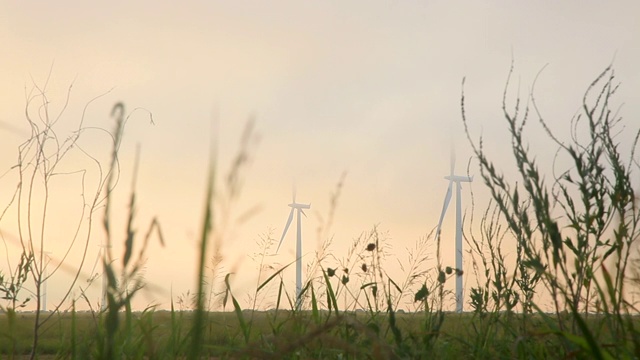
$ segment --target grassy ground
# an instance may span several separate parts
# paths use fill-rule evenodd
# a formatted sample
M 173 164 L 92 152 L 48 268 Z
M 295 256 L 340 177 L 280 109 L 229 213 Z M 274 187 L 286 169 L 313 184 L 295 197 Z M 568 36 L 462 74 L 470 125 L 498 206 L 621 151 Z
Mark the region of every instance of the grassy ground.
M 533 354 L 532 350 L 537 350 L 539 355 L 545 358 L 561 357 L 565 354 L 562 342 L 553 329 L 546 325 L 542 315 L 532 315 L 527 320 L 527 328 L 518 333 L 513 333 L 523 319 L 522 314 L 506 314 L 481 317 L 470 313 L 459 314 L 447 313 L 437 336 L 429 347 L 419 350 L 429 333 L 425 327 L 426 313 L 395 313 L 396 327 L 403 340 L 397 343 L 387 314 L 379 314 L 375 319 L 365 313 L 346 313 L 337 317 L 331 317 L 325 312 L 319 315 L 325 320 L 316 323 L 311 312 L 244 312 L 253 329 L 247 341 L 236 315 L 232 312 L 206 313 L 204 340 L 204 350 L 209 356 L 270 358 L 280 354 L 295 358 L 302 358 L 306 356 L 334 358 L 341 354 L 355 358 L 385 358 L 385 350 L 391 358 L 397 355 L 399 348 L 410 348 L 411 355 L 421 358 L 516 358 L 521 347 Z M 122 348 L 127 358 L 170 358 L 186 356 L 188 348 L 179 344 L 186 343 L 195 312 L 148 311 L 120 314 L 120 323 L 126 333 Z M 41 334 L 37 352 L 39 358 L 77 358 L 94 357 L 100 332 L 100 319 L 91 312 L 59 313 Z M 33 337 L 34 313 L 18 313 L 10 332 L 6 317 L 0 317 L 0 358 L 21 358 L 30 354 Z M 593 331 L 602 326 L 605 317 L 592 315 L 587 322 Z M 298 340 L 302 340 L 291 352 L 285 348 Z M 608 331 L 601 329 L 603 335 L 600 341 L 606 344 Z M 491 338 L 485 336 L 493 326 Z M 166 345 L 175 343 L 176 348 L 171 349 Z M 639 318 L 628 318 L 637 324 Z
M 99 332 L 99 321 L 94 314 L 88 312 L 59 314 L 41 334 L 38 354 L 45 355 L 63 354 L 69 350 L 70 339 L 74 336 L 78 344 L 90 344 Z M 324 326 L 329 322 L 316 324 L 312 321 L 310 312 L 295 313 L 282 310 L 277 316 L 274 312 L 244 312 L 248 320 L 252 322 L 252 333 L 248 342 L 275 341 L 287 341 Z M 169 342 L 171 337 L 177 333 L 187 334 L 194 315 L 193 312 L 172 313 L 168 311 L 156 311 L 152 312 L 131 314 L 132 326 L 128 337 L 149 342 L 146 346 L 148 349 L 159 348 L 161 344 Z M 245 350 L 242 330 L 235 314 L 231 312 L 206 313 L 205 347 L 209 348 L 213 355 Z M 7 354 L 13 343 L 15 353 L 26 355 L 30 353 L 33 335 L 32 331 L 35 319 L 32 313 L 19 313 L 11 333 L 7 332 L 8 326 L 6 318 L 0 318 L 0 329 L 6 329 L 0 333 L 0 353 Z M 469 334 L 470 325 L 475 321 L 471 314 L 447 314 L 447 320 L 443 324 L 441 331 L 445 336 L 441 342 L 442 351 L 446 351 L 447 343 L 462 345 Z M 419 334 L 424 314 L 396 314 L 397 326 L 403 334 Z M 388 316 L 380 315 L 375 321 L 364 314 L 351 313 L 345 315 L 372 329 L 377 325 L 383 329 L 388 322 Z M 313 339 L 303 346 L 313 348 L 316 339 Z M 121 323 L 126 324 L 127 314 L 121 314 Z M 172 322 L 172 317 L 178 317 L 181 321 L 177 325 Z M 278 324 L 278 329 L 273 328 L 274 323 Z

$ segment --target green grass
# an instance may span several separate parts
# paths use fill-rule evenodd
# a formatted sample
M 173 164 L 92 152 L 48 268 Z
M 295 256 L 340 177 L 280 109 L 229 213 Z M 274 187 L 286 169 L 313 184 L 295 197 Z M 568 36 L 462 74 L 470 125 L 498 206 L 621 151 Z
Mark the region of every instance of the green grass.
M 212 312 L 207 314 L 203 334 L 202 351 L 210 356 L 234 356 L 247 355 L 260 349 L 262 357 L 275 356 L 296 339 L 304 338 L 305 342 L 295 352 L 313 357 L 319 354 L 337 354 L 351 351 L 356 355 L 373 354 L 373 347 L 388 348 L 394 342 L 393 335 L 388 329 L 389 315 L 380 315 L 373 319 L 364 312 L 350 312 L 342 315 L 344 320 L 315 324 L 311 311 L 300 312 L 282 311 L 279 320 L 275 321 L 273 312 L 264 311 L 248 312 L 244 314 L 252 317 L 252 334 L 248 342 L 252 346 L 246 346 L 243 329 L 233 312 Z M 424 313 L 395 313 L 398 330 L 406 339 L 401 343 L 415 356 L 427 358 L 432 355 L 442 358 L 454 357 L 473 358 L 508 358 L 517 353 L 518 347 L 527 346 L 527 351 L 536 350 L 547 358 L 562 354 L 562 343 L 553 331 L 545 325 L 541 315 L 529 316 L 527 330 L 517 334 L 511 332 L 523 318 L 523 314 L 481 319 L 469 313 L 460 314 L 448 313 L 440 331 L 440 338 L 429 351 L 420 351 L 418 344 L 424 333 Z M 187 338 L 178 337 L 176 345 L 171 340 L 179 334 L 187 334 L 196 314 L 192 312 L 149 311 L 132 313 L 132 327 L 127 331 L 125 353 L 134 358 L 146 357 L 165 358 L 185 357 L 188 353 Z M 71 357 L 71 339 L 82 346 L 75 353 L 90 355 L 100 326 L 92 312 L 65 312 L 57 315 L 40 338 L 37 354 Z M 29 355 L 33 338 L 31 331 L 35 322 L 34 313 L 21 313 L 17 317 L 13 332 L 7 332 L 7 318 L 0 318 L 0 338 L 0 353 L 6 357 L 12 341 L 16 341 L 14 355 Z M 497 330 L 490 342 L 476 332 L 486 326 L 493 322 Z M 605 319 L 605 315 L 592 315 L 587 322 L 594 332 Z M 629 316 L 628 320 L 639 326 L 640 316 Z M 603 344 L 612 341 L 609 335 L 598 338 Z M 302 335 L 313 334 L 316 330 L 322 330 L 314 336 L 306 338 Z M 328 311 L 321 311 L 320 317 L 327 319 Z M 181 319 L 177 325 L 172 321 L 173 316 Z M 124 322 L 126 313 L 119 315 Z M 343 341 L 346 336 L 350 339 L 348 343 Z

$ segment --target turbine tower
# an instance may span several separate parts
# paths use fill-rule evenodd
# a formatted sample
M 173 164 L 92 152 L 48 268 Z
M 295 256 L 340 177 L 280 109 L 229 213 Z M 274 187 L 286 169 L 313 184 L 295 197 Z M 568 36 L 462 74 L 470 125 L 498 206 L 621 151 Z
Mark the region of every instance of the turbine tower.
M 98 256 L 97 263 L 99 260 L 102 264 L 101 287 L 101 301 L 100 305 L 101 311 L 106 311 L 107 307 L 108 282 L 106 269 L 107 249 L 110 248 L 110 245 L 107 245 L 104 241 L 99 245 L 100 249 Z
M 457 270 L 462 271 L 463 263 L 462 225 L 461 202 L 461 182 L 473 182 L 473 177 L 454 175 L 455 165 L 455 154 L 452 148 L 451 154 L 450 171 L 450 175 L 444 178 L 450 181 L 445 198 L 441 215 L 438 224 L 436 236 L 439 238 L 444 217 L 452 195 L 452 189 L 454 182 L 456 185 L 456 235 L 455 239 L 456 257 L 455 265 Z M 459 274 L 456 270 L 456 312 L 461 313 L 463 309 L 463 283 L 462 274 Z
M 46 262 L 41 266 L 42 272 L 41 279 L 42 283 L 41 296 L 41 308 L 43 312 L 47 312 L 47 282 L 49 275 L 47 267 L 51 259 L 50 254 L 51 256 L 52 252 L 40 250 L 41 254 L 41 261 L 45 261 L 42 256 L 43 254 L 46 258 Z
M 301 298 L 300 298 L 302 287 L 302 281 L 301 277 L 302 269 L 302 250 L 301 227 L 301 215 L 305 215 L 303 209 L 310 209 L 310 204 L 304 204 L 296 203 L 295 199 L 296 195 L 295 186 L 293 190 L 292 202 L 287 206 L 292 207 L 287 221 L 279 244 L 276 253 L 278 253 L 280 247 L 286 235 L 288 229 L 293 219 L 294 213 L 297 209 L 297 231 L 296 254 L 296 308 L 299 308 L 301 304 Z

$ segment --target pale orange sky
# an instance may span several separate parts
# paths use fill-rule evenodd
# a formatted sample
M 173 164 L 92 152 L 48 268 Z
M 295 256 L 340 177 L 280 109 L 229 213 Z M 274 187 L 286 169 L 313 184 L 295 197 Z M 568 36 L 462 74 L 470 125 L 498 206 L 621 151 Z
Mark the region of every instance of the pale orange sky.
M 145 274 L 147 281 L 163 290 L 137 297 L 139 309 L 153 303 L 167 309 L 170 291 L 175 297 L 195 288 L 195 251 L 201 222 L 212 119 L 218 116 L 220 168 L 226 172 L 246 120 L 254 115 L 260 140 L 234 215 L 258 205 L 261 210 L 231 233 L 223 245 L 224 271 L 235 270 L 234 293 L 243 301 L 255 288 L 258 264 L 246 257 L 258 251 L 255 242 L 270 229 L 278 240 L 288 215 L 293 179 L 297 182 L 298 200 L 313 205 L 303 224 L 304 254 L 313 257 L 319 215 L 327 217 L 330 195 L 343 172 L 347 174 L 331 234 L 335 237 L 332 253 L 342 259 L 351 240 L 376 224 L 389 234 L 393 260 L 406 261 L 407 249 L 436 226 L 447 185 L 450 141 L 455 139 L 460 173 L 471 153 L 462 129 L 459 105 L 462 78 L 466 76 L 467 112 L 474 138 L 484 134 L 486 147 L 505 168 L 512 164 L 501 109 L 502 92 L 511 61 L 515 59 L 514 89 L 526 95 L 537 73 L 547 64 L 537 83 L 536 97 L 544 114 L 561 136 L 567 134 L 569 121 L 577 110 L 587 85 L 612 61 L 622 86 L 616 100 L 625 104 L 621 113 L 631 125 L 640 112 L 640 24 L 637 20 L 640 7 L 636 1 L 527 2 L 369 1 L 333 1 L 318 3 L 291 1 L 185 1 L 175 5 L 149 1 L 94 4 L 77 1 L 56 2 L 0 3 L 0 149 L 0 174 L 16 164 L 16 151 L 29 127 L 24 120 L 25 87 L 43 83 L 52 68 L 48 91 L 53 109 L 61 108 L 67 88 L 73 83 L 70 104 L 61 123 L 63 133 L 76 124 L 87 101 L 114 88 L 88 108 L 86 124 L 111 129 L 110 107 L 122 100 L 129 110 L 140 106 L 153 113 L 154 127 L 144 112 L 138 112 L 129 123 L 122 148 L 122 175 L 116 209 L 126 209 L 135 145 L 141 144 L 141 166 L 138 181 L 138 226 L 143 233 L 151 216 L 157 216 L 165 231 L 166 248 L 152 242 Z M 50 233 L 65 238 L 77 183 L 71 181 L 56 184 L 59 199 L 50 223 Z M 532 150 L 550 160 L 554 150 L 536 123 L 530 128 Z M 83 145 L 106 160 L 109 144 L 99 132 L 88 132 Z M 292 227 L 278 256 L 268 258 L 271 263 L 289 263 L 295 255 L 295 233 Z M 53 306 L 67 280 L 62 273 L 49 281 L 49 307 Z M 478 178 L 472 185 L 480 212 L 486 204 L 487 194 Z M 98 220 L 88 257 L 91 266 L 95 260 L 102 231 Z M 451 203 L 442 236 L 453 238 L 454 207 Z M 12 220 L 9 216 L 0 223 L 11 253 Z M 444 261 L 453 264 L 453 241 L 443 244 Z M 10 174 L 0 179 L 3 189 L 14 189 L 17 180 Z M 64 251 L 57 240 L 46 247 L 55 257 Z M 65 166 L 81 168 L 91 166 L 73 156 Z M 463 188 L 463 207 L 470 211 L 469 186 Z M 99 286 L 89 289 L 90 301 L 99 301 Z M 293 267 L 284 277 L 293 292 Z M 7 272 L 5 256 L 0 257 L 0 270 Z M 3 190 L 0 199 L 4 208 L 9 192 Z M 475 162 L 469 172 L 478 174 Z

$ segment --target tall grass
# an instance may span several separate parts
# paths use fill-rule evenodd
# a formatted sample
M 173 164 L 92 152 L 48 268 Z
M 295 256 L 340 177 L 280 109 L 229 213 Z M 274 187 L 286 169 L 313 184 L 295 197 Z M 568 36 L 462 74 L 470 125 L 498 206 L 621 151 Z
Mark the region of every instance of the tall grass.
M 29 278 L 41 287 L 47 263 L 34 244 L 25 242 L 19 264 L 7 275 L 0 274 L 0 294 L 6 302 L 0 315 L 0 358 L 15 358 L 27 352 L 33 358 L 49 355 L 59 358 L 136 359 L 268 358 L 275 359 L 326 358 L 330 359 L 533 358 L 640 358 L 639 312 L 628 296 L 639 282 L 636 244 L 640 223 L 631 170 L 639 168 L 635 151 L 640 133 L 635 133 L 629 157 L 623 156 L 616 137 L 622 122 L 611 103 L 618 88 L 612 69 L 608 67 L 588 88 L 579 114 L 571 121 L 572 137 L 568 140 L 558 140 L 539 110 L 532 92 L 526 102 L 517 97 L 513 106 L 507 105 L 513 67 L 509 73 L 502 103 L 505 124 L 510 133 L 518 180 L 504 177 L 485 151 L 482 138 L 474 140 L 468 128 L 464 91 L 461 98 L 462 118 L 484 183 L 493 200 L 476 216 L 474 199 L 465 236 L 472 255 L 471 268 L 476 280 L 465 300 L 473 311 L 457 315 L 446 310 L 455 302 L 447 283 L 464 273 L 443 262 L 440 252 L 442 238 L 431 233 L 419 239 L 399 260 L 402 273 L 391 275 L 388 269 L 398 256 L 392 253 L 389 235 L 377 225 L 355 237 L 345 254 L 332 253 L 331 225 L 345 179 L 341 178 L 329 201 L 330 209 L 319 235 L 323 243 L 307 268 L 308 277 L 299 300 L 285 285 L 283 271 L 294 263 L 272 266 L 266 256 L 273 241 L 269 233 L 262 238 L 257 259 L 260 276 L 252 297 L 252 309 L 243 309 L 233 288 L 233 273 L 223 273 L 219 265 L 231 208 L 241 190 L 243 174 L 252 157 L 256 137 L 250 121 L 228 174 L 221 178 L 215 151 L 210 158 L 194 292 L 172 299 L 169 312 L 149 308 L 139 313 L 132 310 L 131 301 L 145 285 L 140 271 L 152 238 L 164 241 L 158 220 L 153 219 L 142 234 L 135 224 L 138 161 L 136 157 L 123 238 L 118 238 L 112 209 L 119 172 L 120 145 L 128 117 L 123 104 L 115 104 L 112 114 L 115 121 L 109 167 L 97 166 L 102 176 L 90 206 L 104 205 L 103 228 L 106 238 L 102 262 L 106 279 L 106 302 L 95 309 L 82 291 L 66 313 L 59 306 L 42 321 L 39 302 L 33 315 L 18 312 L 28 302 L 22 291 Z M 571 162 L 571 166 L 547 181 L 527 144 L 526 125 L 534 117 L 559 149 L 557 157 Z M 53 137 L 54 121 L 35 129 L 20 154 Z M 36 151 L 20 170 L 41 165 L 45 175 L 55 157 L 71 150 L 57 146 L 58 155 L 43 156 Z M 123 242 L 124 256 L 115 262 L 110 249 L 114 242 Z M 225 312 L 211 312 L 217 286 L 223 288 L 219 298 Z M 92 310 L 86 313 L 76 311 L 76 301 L 85 301 Z M 265 298 L 273 302 L 272 310 L 258 311 Z M 541 299 L 550 299 L 553 311 L 542 305 Z M 512 246 L 516 253 L 508 254 L 505 246 Z M 22 206 L 32 206 L 28 201 L 15 201 Z M 75 279 L 82 275 L 82 259 Z M 16 197 L 29 193 L 25 187 Z
M 490 191 L 501 218 L 508 226 L 510 235 L 517 240 L 518 269 L 512 276 L 512 283 L 499 280 L 500 272 L 493 265 L 495 284 L 506 285 L 510 295 L 515 290 L 525 302 L 522 306 L 525 315 L 534 308 L 560 339 L 566 353 L 584 353 L 597 358 L 630 357 L 640 349 L 628 346 L 635 331 L 630 316 L 638 311 L 629 300 L 629 261 L 637 250 L 633 245 L 639 235 L 640 215 L 637 210 L 637 199 L 631 182 L 633 166 L 639 167 L 634 157 L 640 132 L 636 132 L 628 159 L 624 161 L 615 138 L 621 121 L 611 101 L 618 88 L 613 71 L 609 66 L 589 86 L 584 96 L 581 111 L 571 122 L 571 139 L 565 142 L 557 138 L 539 110 L 533 92 L 523 109 L 520 98 L 516 98 L 514 108 L 508 109 L 507 98 L 512 70 L 509 74 L 503 100 L 503 114 L 511 136 L 513 153 L 520 178 L 519 182 L 509 182 L 489 159 L 482 146 L 482 138 L 477 141 L 470 140 L 480 165 L 482 179 Z M 526 142 L 524 135 L 527 121 L 534 116 L 546 131 L 548 138 L 558 146 L 558 157 L 570 161 L 572 166 L 556 175 L 548 185 Z M 555 316 L 546 315 L 530 296 L 539 281 L 552 299 Z M 494 250 L 501 247 L 489 229 L 486 237 L 492 259 L 504 259 Z M 467 126 L 462 94 L 463 120 Z M 493 304 L 500 305 L 496 297 Z M 479 297 L 483 290 L 474 293 Z M 527 325 L 527 315 L 522 322 Z M 604 315 L 595 317 L 591 313 Z

